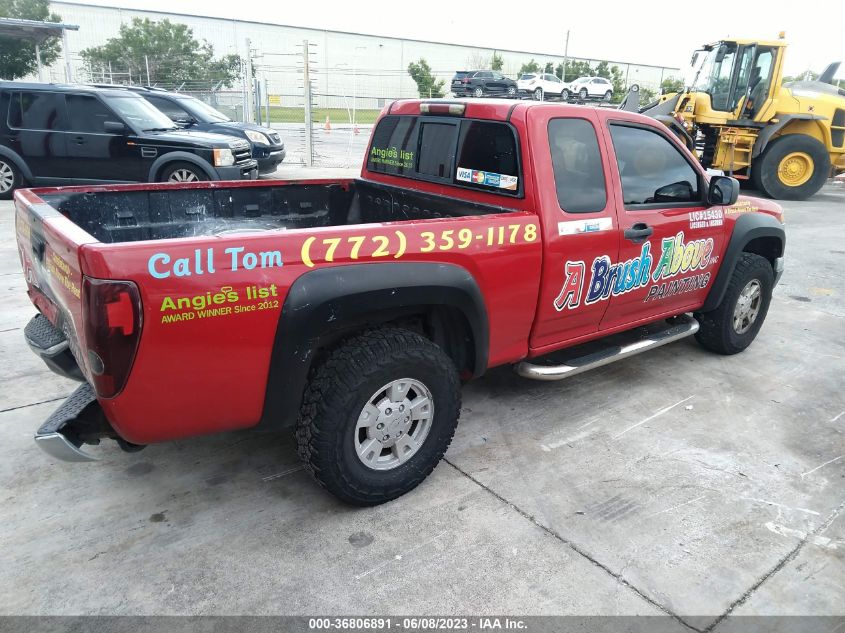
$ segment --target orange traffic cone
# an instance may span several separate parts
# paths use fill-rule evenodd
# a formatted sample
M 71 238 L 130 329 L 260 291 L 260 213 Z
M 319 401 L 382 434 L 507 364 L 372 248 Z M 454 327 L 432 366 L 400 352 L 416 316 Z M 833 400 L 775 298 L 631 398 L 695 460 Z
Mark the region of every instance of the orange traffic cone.
M 324 130 L 330 133 L 331 129 L 330 117 L 327 114 L 326 119 L 326 121 L 324 126 Z

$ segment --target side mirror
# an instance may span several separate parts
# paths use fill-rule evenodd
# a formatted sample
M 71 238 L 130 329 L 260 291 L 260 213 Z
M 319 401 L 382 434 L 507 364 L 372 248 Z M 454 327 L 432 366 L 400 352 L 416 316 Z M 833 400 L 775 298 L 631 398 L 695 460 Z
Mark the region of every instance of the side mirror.
M 692 200 L 694 193 L 692 185 L 686 181 L 681 181 L 658 188 L 655 192 L 653 202 L 684 202 Z
M 127 130 L 126 126 L 122 122 L 112 121 L 104 121 L 103 128 L 105 133 L 116 134 L 124 134 Z
M 713 176 L 710 180 L 707 200 L 710 205 L 720 205 L 729 206 L 734 204 L 738 198 L 740 187 L 738 180 L 734 178 L 725 176 Z
M 174 123 L 182 127 L 190 127 L 198 122 L 193 118 L 182 117 L 182 118 L 173 119 Z

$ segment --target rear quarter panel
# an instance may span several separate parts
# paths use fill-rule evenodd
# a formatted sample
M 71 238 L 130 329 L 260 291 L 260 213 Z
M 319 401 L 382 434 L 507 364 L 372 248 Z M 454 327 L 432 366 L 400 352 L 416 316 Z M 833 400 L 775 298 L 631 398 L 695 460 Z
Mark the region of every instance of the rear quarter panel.
M 536 216 L 526 211 L 474 217 L 308 229 L 119 244 L 91 243 L 80 247 L 81 271 L 92 277 L 135 281 L 141 292 L 144 323 L 138 351 L 128 382 L 120 395 L 100 402 L 117 431 L 130 442 L 147 443 L 254 426 L 261 417 L 266 389 L 284 389 L 286 385 L 266 385 L 280 313 L 290 286 L 302 273 L 320 267 L 387 262 L 443 262 L 461 266 L 472 274 L 484 295 L 490 326 L 489 361 L 490 366 L 524 357 L 536 303 L 541 257 L 541 243 Z

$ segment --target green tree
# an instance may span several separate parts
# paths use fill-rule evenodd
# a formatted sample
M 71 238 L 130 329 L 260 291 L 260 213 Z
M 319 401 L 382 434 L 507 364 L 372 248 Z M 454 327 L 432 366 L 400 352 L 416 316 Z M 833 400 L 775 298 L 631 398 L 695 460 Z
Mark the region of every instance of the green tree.
M 640 107 L 647 105 L 657 100 L 657 94 L 655 90 L 641 85 L 639 86 L 640 90 L 640 102 L 639 100 Z
M 420 97 L 443 97 L 444 80 L 437 80 L 433 75 L 430 66 L 424 58 L 420 58 L 419 62 L 411 62 L 408 67 L 408 73 L 417 85 L 418 90 Z
M 675 77 L 668 77 L 663 79 L 660 86 L 662 94 L 678 93 L 684 90 L 684 84 L 683 80 Z
M 544 69 L 544 73 L 549 74 L 553 73 L 554 71 L 554 64 L 551 62 L 547 62 L 545 65 Z
M 34 73 L 37 69 L 37 65 L 34 42 L 6 37 L 0 37 L 0 79 L 12 80 Z M 60 16 L 49 12 L 49 0 L 0 0 L 0 18 L 10 18 L 52 22 L 61 22 Z M 49 37 L 40 46 L 40 54 L 42 63 L 45 67 L 56 61 L 61 50 L 60 37 Z
M 497 71 L 501 71 L 503 66 L 504 61 L 501 55 L 500 56 L 495 50 L 491 59 L 491 70 Z
M 523 63 L 519 71 L 518 76 L 522 76 L 524 74 L 533 74 L 539 72 L 540 66 L 533 58 L 527 63 Z
M 205 84 L 220 83 L 227 87 L 232 85 L 239 76 L 242 63 L 238 55 L 230 54 L 218 59 L 214 58 L 213 47 L 207 41 L 199 42 L 194 38 L 192 29 L 183 24 L 170 22 L 167 18 L 158 22 L 149 19 L 133 18 L 132 23 L 121 25 L 118 37 L 110 38 L 104 45 L 81 50 L 81 55 L 93 76 L 108 73 L 110 63 L 114 71 L 127 73 L 133 82 L 142 83 L 147 79 L 147 68 L 149 68 L 149 81 L 156 84 L 179 85 L 187 82 Z
M 619 67 L 615 65 L 611 66 L 605 61 L 601 61 L 592 72 L 597 76 L 605 78 L 610 80 L 613 86 L 613 97 L 614 101 L 622 98 L 626 89 L 625 84 L 624 77 Z
M 582 76 L 593 76 L 593 71 L 587 61 L 567 60 L 565 77 L 562 72 L 562 64 L 558 64 L 554 73 L 566 83 L 569 83 Z

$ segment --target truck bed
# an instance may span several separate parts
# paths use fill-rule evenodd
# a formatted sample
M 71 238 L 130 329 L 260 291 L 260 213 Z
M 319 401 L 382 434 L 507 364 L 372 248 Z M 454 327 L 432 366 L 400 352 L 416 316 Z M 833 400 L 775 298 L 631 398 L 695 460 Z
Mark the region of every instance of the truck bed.
M 53 190 L 41 192 L 39 197 L 102 243 L 117 243 L 271 230 L 295 229 L 481 215 L 506 212 L 511 209 L 480 204 L 358 180 L 336 182 L 287 183 L 270 181 L 265 185 L 249 186 L 186 188 L 128 188 L 117 190 Z

